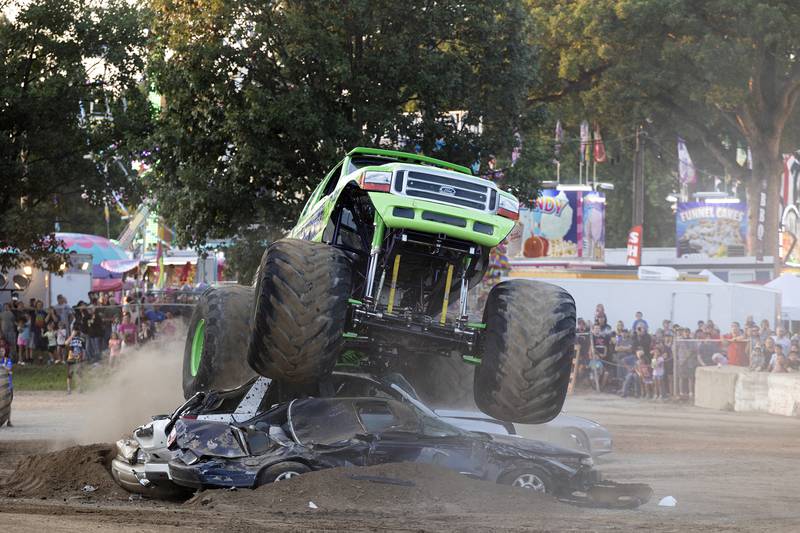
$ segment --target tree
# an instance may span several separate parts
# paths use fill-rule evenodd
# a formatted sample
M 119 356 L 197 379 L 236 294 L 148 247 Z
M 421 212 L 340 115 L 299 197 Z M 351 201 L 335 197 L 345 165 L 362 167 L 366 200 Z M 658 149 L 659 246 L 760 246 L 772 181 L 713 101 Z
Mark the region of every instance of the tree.
M 797 138 L 787 139 L 787 123 L 794 114 L 800 91 L 800 41 L 795 37 L 800 18 L 794 1 L 727 0 L 691 1 L 687 0 L 545 0 L 529 2 L 541 31 L 543 78 L 545 82 L 530 96 L 533 103 L 574 96 L 609 121 L 626 122 L 629 129 L 648 119 L 661 135 L 683 135 L 706 149 L 721 172 L 746 180 L 749 200 L 749 253 L 777 255 L 778 193 L 782 149 L 793 148 Z M 737 140 L 751 147 L 753 158 L 753 174 L 735 162 Z M 761 180 L 767 185 L 766 223 L 763 235 L 757 234 Z
M 136 186 L 128 177 L 129 160 L 149 124 L 150 110 L 138 81 L 143 68 L 144 20 L 141 11 L 122 0 L 105 2 L 101 5 L 79 0 L 34 0 L 19 3 L 14 18 L 0 17 L 0 171 L 0 269 L 4 271 L 23 263 L 31 263 L 57 271 L 64 258 L 54 237 L 56 222 L 80 210 L 76 204 L 88 202 L 102 210 L 103 199 L 113 190 L 133 196 L 137 193 Z
M 153 140 L 155 172 L 150 186 L 159 201 L 159 210 L 176 229 L 181 243 L 200 246 L 208 237 L 230 237 L 254 224 L 279 230 L 289 226 L 311 190 L 346 151 L 357 145 L 400 147 L 466 164 L 495 153 L 507 161 L 535 72 L 527 14 L 522 3 L 496 0 L 478 3 L 456 1 L 399 3 L 386 0 L 255 2 L 200 2 L 153 0 L 154 21 L 150 75 L 165 102 Z

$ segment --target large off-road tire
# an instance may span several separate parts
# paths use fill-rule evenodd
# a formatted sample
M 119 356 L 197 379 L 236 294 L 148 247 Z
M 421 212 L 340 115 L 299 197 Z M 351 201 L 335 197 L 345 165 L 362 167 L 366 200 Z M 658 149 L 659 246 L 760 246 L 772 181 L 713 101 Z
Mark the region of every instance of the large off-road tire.
M 574 347 L 576 314 L 574 300 L 568 292 L 554 285 L 528 280 L 509 280 L 496 285 L 490 292 L 484 311 L 485 330 L 480 341 L 482 360 L 475 373 L 474 387 L 476 404 L 484 412 L 498 419 L 512 422 L 537 424 L 547 422 L 559 414 L 564 402 L 570 377 Z
M 255 375 L 246 363 L 246 357 L 250 333 L 250 319 L 254 292 L 252 287 L 234 285 L 207 289 L 201 296 L 195 308 L 190 321 L 185 345 L 183 367 L 183 386 L 184 396 L 188 398 L 197 392 L 202 391 L 231 389 L 240 386 Z
M 252 369 L 261 375 L 290 384 L 310 384 L 331 373 L 343 346 L 343 336 L 352 284 L 351 262 L 344 252 L 326 244 L 293 239 L 275 241 L 265 252 L 258 272 L 253 320 L 253 329 L 248 352 L 248 361 Z
M 411 362 L 406 367 L 404 374 L 419 395 L 422 401 L 432 407 L 463 408 L 475 408 L 473 388 L 475 367 L 462 361 L 458 354 L 448 357 L 433 355 L 407 355 Z
M 0 427 L 2 427 L 7 421 L 10 415 L 12 396 L 12 392 L 9 386 L 7 370 L 4 368 L 0 368 Z

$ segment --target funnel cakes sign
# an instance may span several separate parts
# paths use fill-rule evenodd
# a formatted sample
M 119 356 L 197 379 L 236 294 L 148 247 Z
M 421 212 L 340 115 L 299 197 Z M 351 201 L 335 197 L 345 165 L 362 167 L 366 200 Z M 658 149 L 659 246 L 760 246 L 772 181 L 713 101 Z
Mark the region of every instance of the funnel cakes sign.
M 747 208 L 744 202 L 737 204 L 709 204 L 698 202 L 678 203 L 676 214 L 677 257 L 681 257 L 690 254 L 698 254 L 714 257 L 742 256 L 744 253 L 747 235 Z
M 543 190 L 530 208 L 521 208 L 519 221 L 509 237 L 509 258 L 544 258 L 575 259 L 579 258 L 602 261 L 604 256 L 604 229 L 605 199 L 602 194 L 593 192 Z

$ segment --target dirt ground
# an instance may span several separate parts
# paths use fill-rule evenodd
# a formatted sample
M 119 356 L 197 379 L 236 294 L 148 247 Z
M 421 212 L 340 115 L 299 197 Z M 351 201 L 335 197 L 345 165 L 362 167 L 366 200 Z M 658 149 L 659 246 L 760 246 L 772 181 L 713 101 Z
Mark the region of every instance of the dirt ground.
M 567 412 L 594 419 L 612 430 L 615 452 L 598 460 L 598 466 L 611 480 L 648 482 L 656 492 L 652 501 L 634 511 L 581 508 L 442 471 L 411 465 L 391 465 L 376 473 L 415 482 L 412 488 L 352 479 L 350 469 L 314 473 L 255 491 L 205 492 L 183 504 L 133 500 L 110 483 L 104 465 L 109 445 L 91 445 L 56 454 L 28 457 L 64 448 L 77 442 L 72 428 L 82 426 L 85 413 L 94 412 L 96 397 L 77 395 L 17 392 L 14 404 L 14 428 L 0 430 L 0 529 L 4 531 L 164 531 L 201 529 L 235 531 L 281 530 L 414 531 L 626 531 L 636 529 L 648 531 L 800 531 L 800 507 L 796 505 L 800 463 L 800 421 L 784 417 L 711 411 L 682 405 L 622 399 L 606 395 L 579 395 L 568 398 Z M 669 494 L 677 500 L 676 508 L 658 507 L 658 501 Z M 88 483 L 98 490 L 88 492 L 81 490 Z M 307 502 L 313 501 L 318 509 L 310 509 Z

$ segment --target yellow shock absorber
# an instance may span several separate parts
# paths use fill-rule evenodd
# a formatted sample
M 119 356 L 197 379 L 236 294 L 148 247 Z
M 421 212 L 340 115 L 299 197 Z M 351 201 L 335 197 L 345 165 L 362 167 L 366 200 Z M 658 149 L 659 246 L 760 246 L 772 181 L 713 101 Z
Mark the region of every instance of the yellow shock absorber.
M 400 254 L 397 254 L 394 259 L 392 275 L 390 288 L 389 299 L 387 309 L 387 314 L 391 314 L 393 311 L 396 289 L 396 285 L 399 271 L 399 267 L 401 256 Z
M 451 288 L 453 272 L 453 265 L 448 263 L 448 268 L 447 272 L 445 288 L 443 302 L 442 307 L 442 311 L 440 319 L 440 325 L 445 325 L 447 312 L 447 308 L 449 304 L 449 296 Z

